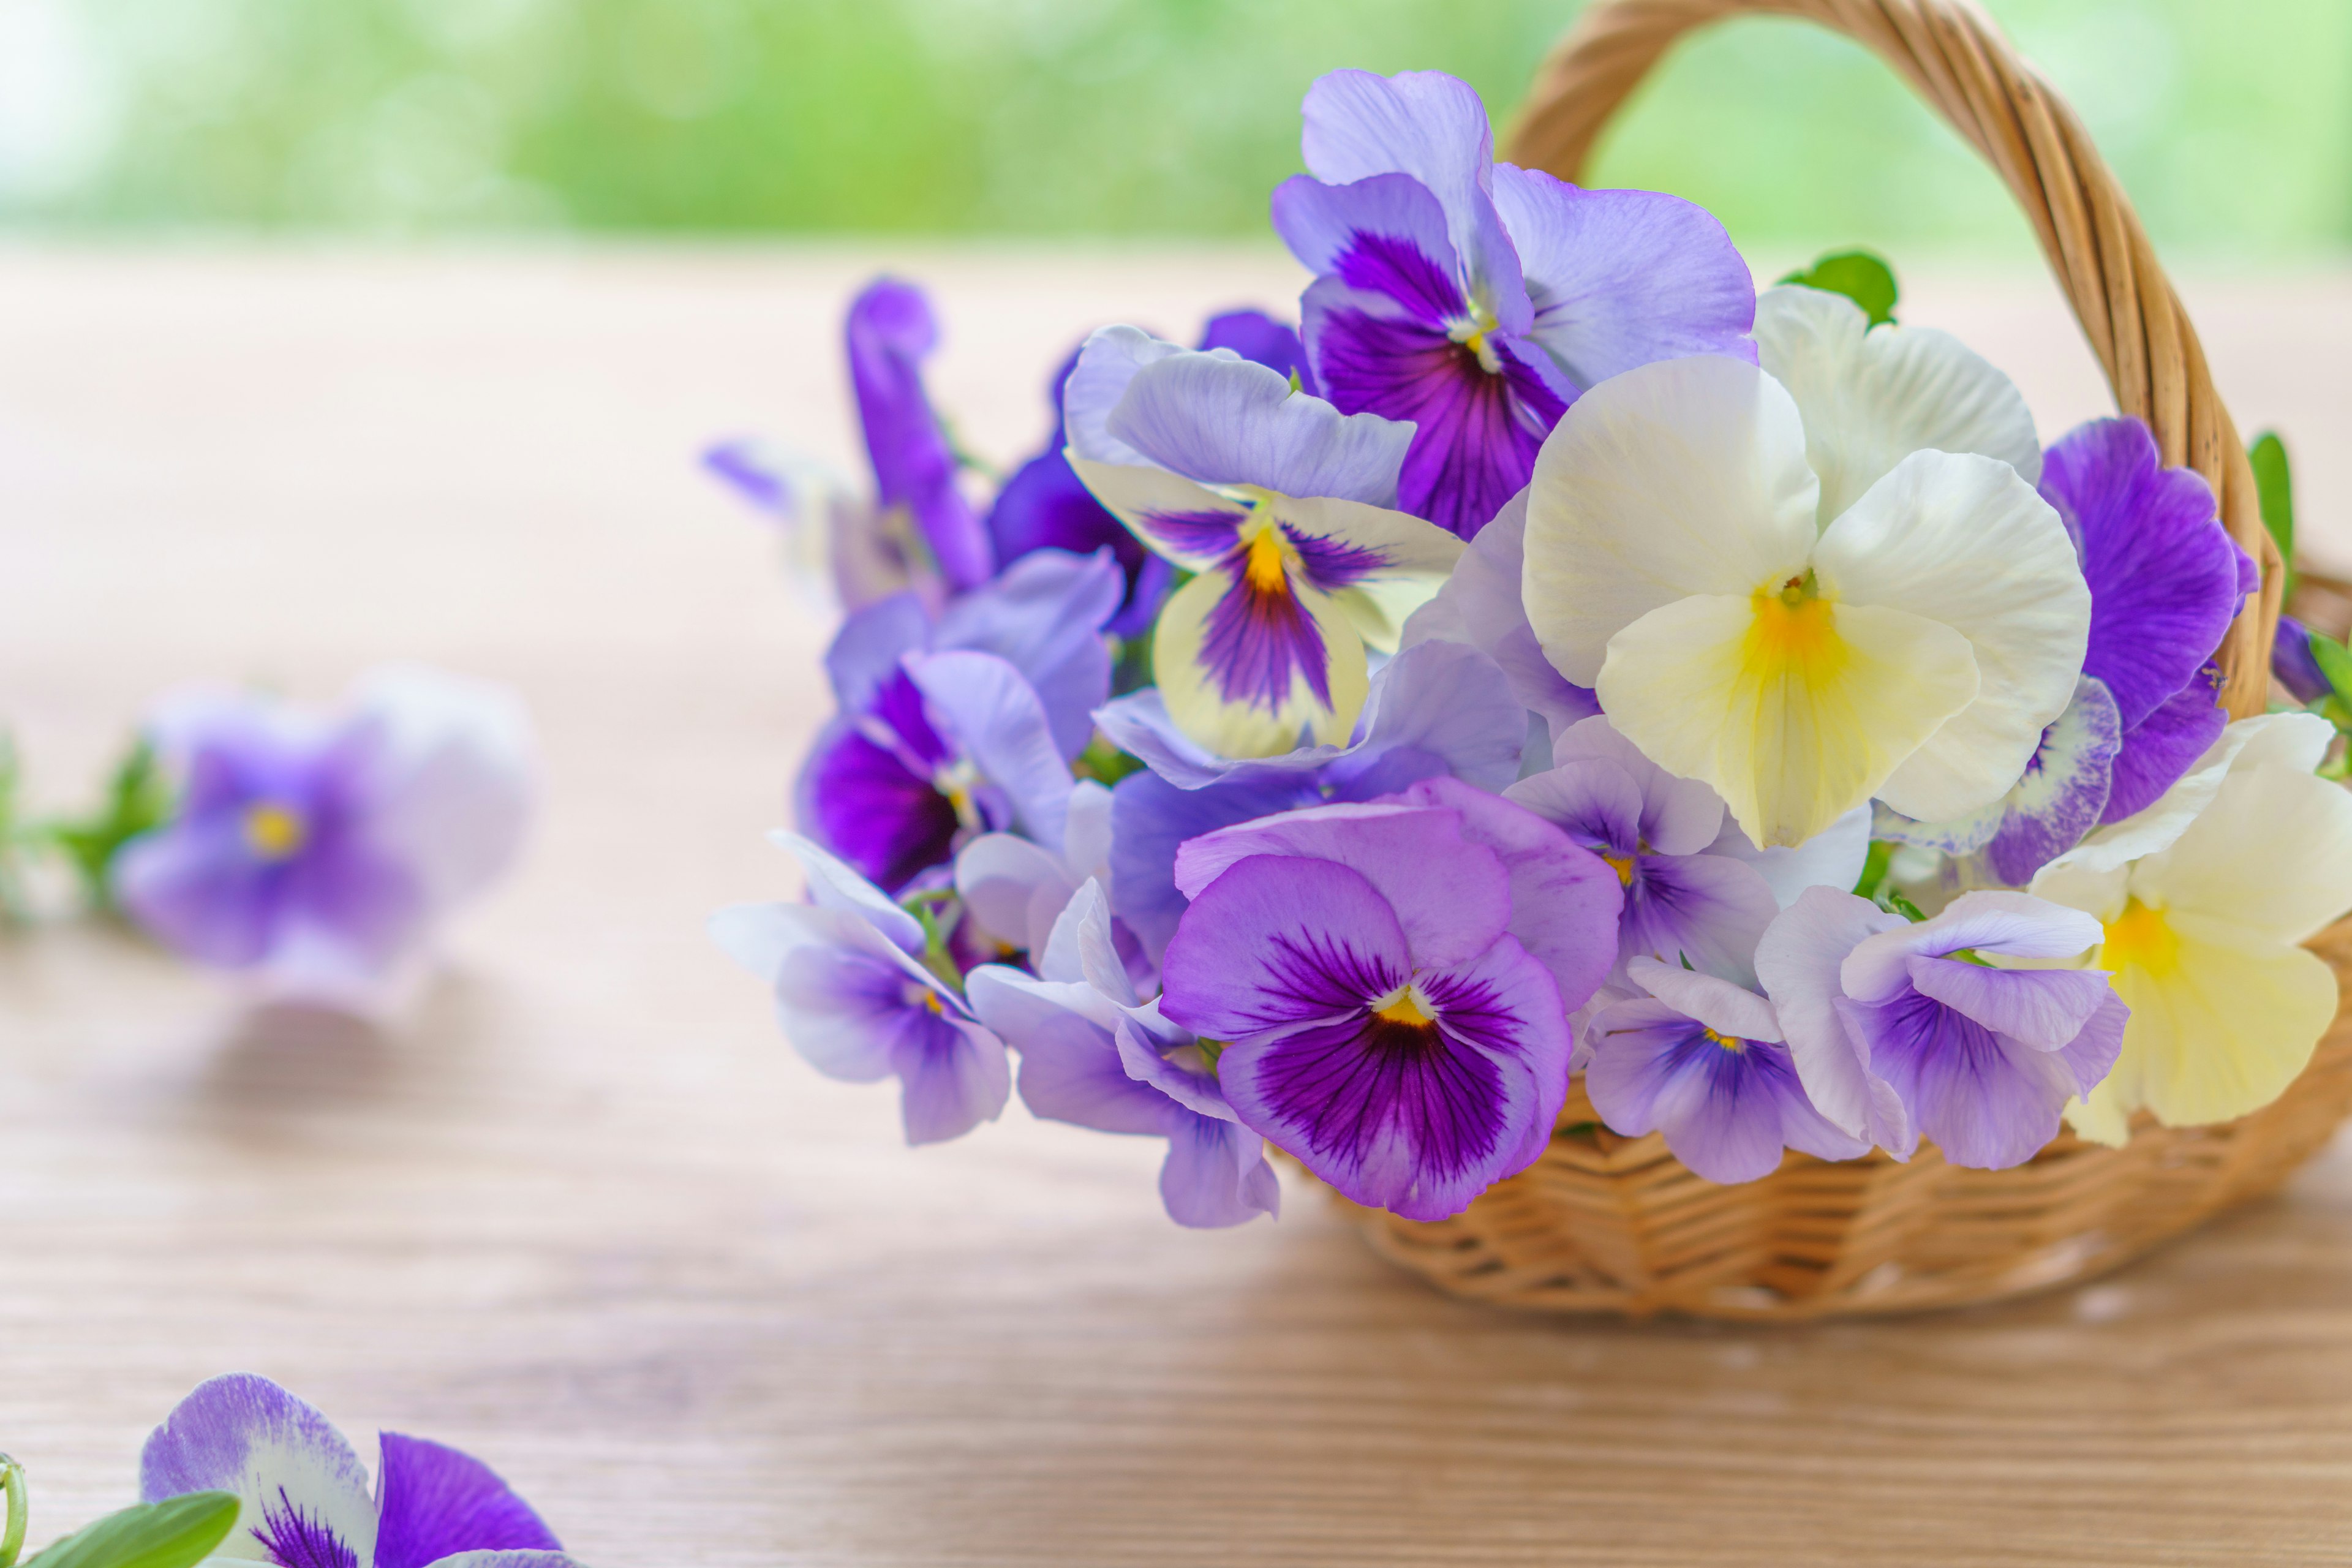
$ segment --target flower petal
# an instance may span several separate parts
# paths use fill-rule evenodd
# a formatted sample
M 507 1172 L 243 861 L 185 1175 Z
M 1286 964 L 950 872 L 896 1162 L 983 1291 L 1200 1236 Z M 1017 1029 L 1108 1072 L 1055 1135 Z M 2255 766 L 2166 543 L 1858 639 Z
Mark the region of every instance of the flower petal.
M 1706 974 L 1745 985 L 1753 976 L 1752 963 L 1757 942 L 1780 910 L 1777 900 L 1756 868 L 1727 857 L 1648 855 L 1637 858 L 1627 891 L 1619 952 L 1628 961 L 1639 954 L 1690 966 Z
M 1099 498 L 1103 493 L 1087 471 L 1087 466 L 1150 468 L 1155 461 L 1111 433 L 1108 421 L 1138 374 L 1145 367 L 1189 351 L 1131 326 L 1117 325 L 1097 329 L 1082 346 L 1062 388 L 1062 414 L 1073 465 Z M 1105 504 L 1117 510 L 1117 504 L 1106 500 Z
M 1235 1117 L 1221 1089 L 1215 1069 L 1191 1033 L 1163 1018 L 1156 998 L 1151 1003 L 1124 1010 L 1116 1033 L 1120 1060 L 1130 1078 L 1153 1089 L 1193 1113 L 1212 1119 L 1233 1121 Z
M 1570 725 L 1599 713 L 1598 702 L 1589 689 L 1574 685 L 1551 666 L 1529 626 L 1521 593 L 1528 492 L 1522 489 L 1474 537 L 1432 604 L 1405 626 L 1402 641 L 1408 648 L 1426 639 L 1472 643 L 1505 670 L 1520 705 L 1543 718 L 1554 738 Z
M 1909 1108 L 1916 1131 L 1934 1141 L 1948 1163 L 1969 1168 L 2001 1169 L 2022 1163 L 2050 1142 L 2058 1130 L 2062 1109 L 2077 1090 L 2074 1073 L 2058 1057 L 2004 1038 L 1957 1011 L 1916 991 L 1906 991 L 1880 1005 L 1841 999 L 1836 1008 L 1868 1050 L 1871 1068 Z
M 1187 736 L 1212 752 L 1230 757 L 1274 756 L 1291 752 L 1307 740 L 1333 745 L 1348 740 L 1369 688 L 1362 640 L 1329 597 L 1286 575 L 1281 586 L 1252 584 L 1242 572 L 1220 567 L 1201 574 L 1177 591 L 1163 609 L 1155 637 L 1153 667 L 1167 711 Z
M 1148 465 L 1123 466 L 1097 462 L 1072 450 L 1071 465 L 1095 497 L 1153 552 L 1190 572 L 1204 571 L 1228 558 L 1238 542 L 1241 526 L 1251 516 L 1251 508 L 1181 477 Z
M 1783 1043 L 1782 1031 L 1770 1002 L 1739 984 L 1642 955 L 1627 963 L 1627 979 L 1683 1016 L 1733 1038 L 1775 1044 Z
M 1571 682 L 1595 685 L 1613 637 L 1646 614 L 1695 595 L 1746 596 L 1803 574 L 1814 542 L 1818 483 L 1804 459 L 1804 430 L 1795 405 L 1778 383 L 1738 359 L 1702 356 L 1646 365 L 1602 383 L 1578 399 L 1540 450 L 1529 491 L 1524 596 L 1528 619 L 1551 663 Z
M 793 857 L 807 880 L 810 900 L 820 907 L 853 911 L 862 916 L 904 953 L 920 953 L 926 941 L 921 923 L 844 862 L 805 837 L 780 830 L 770 835 L 770 841 Z
M 944 727 L 951 731 L 983 777 L 1003 790 L 1012 806 L 1015 823 L 1048 849 L 1061 849 L 1070 793 L 1075 781 L 1055 741 L 1052 727 L 1036 692 L 1010 663 L 991 654 L 954 651 L 908 659 L 908 673 Z
M 1838 1015 L 1835 1005 L 1843 994 L 1839 972 L 1847 956 L 1866 938 L 1906 925 L 1903 917 L 1880 910 L 1868 900 L 1835 889 L 1818 887 L 1805 890 L 1775 921 L 1759 943 L 1755 967 L 1786 1036 L 1795 1068 L 1813 1105 L 1834 1124 L 1891 1151 L 1906 1152 L 1916 1134 L 1907 1128 L 1900 1101 L 1873 1075 Z
M 1156 962 L 1163 953 L 1189 901 L 1175 885 L 1173 867 L 1180 844 L 1217 829 L 1319 800 L 1310 782 L 1283 777 L 1244 779 L 1184 789 L 1152 773 L 1139 773 L 1120 781 L 1114 789 L 1111 879 L 1112 908 Z
M 1022 1054 L 1017 1087 L 1023 1102 L 1034 1115 L 1116 1134 L 1160 1135 L 1168 1130 L 1179 1108 L 1161 1091 L 1128 1075 L 1116 1040 L 1120 1013 L 1090 986 L 1041 981 L 1004 966 L 987 964 L 967 976 L 967 994 L 983 1024 Z
M 2219 670 L 2207 666 L 2123 736 L 2112 767 L 2111 787 L 2100 819 L 2102 823 L 2120 822 L 2152 805 L 2218 742 L 2228 723 L 2228 713 L 2219 706 Z
M 1234 864 L 1193 899 L 1166 952 L 1161 1010 L 1168 1018 L 1202 1036 L 1230 1041 L 1297 1026 L 1360 1016 L 1370 1004 L 1406 983 L 1415 968 L 1404 928 L 1374 885 L 1356 870 L 1329 860 L 1260 854 Z M 1241 1104 L 1223 1071 L 1228 1057 L 1220 1058 L 1220 1077 L 1238 1110 Z
M 1077 888 L 1065 863 L 1032 841 L 1010 833 L 990 833 L 973 838 L 957 853 L 954 864 L 954 889 L 968 910 L 993 935 L 1036 956 L 1043 954 L 1053 921 Z M 1041 905 L 1048 905 L 1043 928 L 1037 923 Z
M 242 1501 L 236 1524 L 214 1554 L 220 1558 L 296 1563 L 300 1568 L 355 1568 L 373 1560 L 377 1538 L 377 1512 L 364 1468 L 343 1436 L 320 1412 L 264 1377 L 239 1373 L 213 1378 L 181 1401 L 147 1439 L 141 1458 L 140 1497 L 146 1503 L 213 1489 L 236 1493 Z
M 1999 970 L 1952 959 L 1914 954 L 1906 963 L 1909 980 L 1917 991 L 1986 1028 L 2037 1050 L 2055 1052 L 2072 1044 L 2113 994 L 2102 972 L 2081 970 Z
M 2025 885 L 2040 868 L 2080 841 L 2101 819 L 2110 797 L 2116 762 L 2126 742 L 2112 698 L 2096 678 L 2084 676 L 2067 710 L 2048 727 L 2026 772 L 2000 805 L 1999 826 L 1985 846 L 1988 861 L 2001 882 Z
M 373 669 L 352 693 L 348 731 L 366 731 L 373 810 L 366 832 L 373 848 L 404 873 L 425 911 L 441 911 L 481 890 L 513 863 L 521 845 L 534 797 L 531 725 L 520 696 L 510 689 L 415 665 L 397 664 Z
M 1219 353 L 1186 352 L 1166 356 L 1139 369 L 1106 423 L 1111 436 L 1175 474 L 1209 486 L 1254 486 L 1295 498 L 1332 498 L 1386 507 L 1396 499 L 1398 472 L 1412 437 L 1412 430 L 1372 414 L 1342 414 L 1330 403 L 1292 389 L 1286 377 L 1270 368 Z
M 1232 1121 L 1180 1113 L 1168 1131 L 1169 1152 L 1159 1182 L 1165 1210 L 1177 1224 L 1196 1228 L 1220 1228 L 1245 1223 L 1260 1215 L 1279 1216 L 1279 1184 L 1264 1153 L 1264 1139 Z
M 1704 852 L 1719 835 L 1726 816 L 1723 799 L 1702 781 L 1676 777 L 1650 760 L 1602 716 L 1578 723 L 1554 740 L 1553 759 L 1556 765 L 1584 758 L 1604 760 L 1622 771 L 1637 786 L 1642 803 L 1638 829 L 1639 847 L 1658 855 L 1683 856 Z
M 1391 173 L 1340 184 L 1327 184 L 1308 176 L 1294 176 L 1276 188 L 1271 204 L 1274 226 L 1297 260 L 1318 278 L 1331 278 L 1348 289 L 1382 296 L 1402 317 L 1441 332 L 1470 313 L 1462 291 L 1462 267 L 1447 231 L 1444 212 L 1428 188 L 1408 175 Z
M 381 1512 L 373 1568 L 423 1568 L 460 1552 L 508 1551 L 562 1552 L 561 1543 L 540 1517 L 492 1469 L 469 1455 L 432 1442 L 386 1431 L 381 1435 Z
M 2011 466 L 2029 486 L 2040 476 L 2042 458 L 2033 420 L 2022 396 L 2001 372 L 1945 331 L 1893 325 L 1873 329 L 1862 310 L 1843 294 L 1784 285 L 1763 292 L 1757 303 L 1755 332 L 1760 364 L 1786 385 L 1803 414 L 1810 462 L 1822 479 L 1821 520 L 1833 521 L 1911 453 L 1927 449 L 1990 457 Z
M 958 489 L 959 463 L 924 392 L 919 365 L 937 344 L 938 331 L 928 300 L 919 289 L 885 277 L 875 281 L 854 300 L 844 329 L 851 378 L 881 505 L 908 508 L 950 588 L 968 589 L 985 582 L 995 569 L 990 542 L 974 510 Z
M 1914 614 L 1873 604 L 1817 602 L 1811 609 L 1786 613 L 1768 595 L 1687 597 L 1651 612 L 1613 637 L 1595 689 L 1616 729 L 1668 772 L 1711 784 L 1751 842 L 1795 846 L 1819 835 L 1880 789 L 1920 744 L 1973 700 L 1979 686 L 1969 641 L 1951 627 Z
M 1005 659 L 1027 680 L 1044 706 L 1057 745 L 1066 758 L 1076 758 L 1092 737 L 1091 710 L 1109 698 L 1112 665 L 1101 632 L 1118 610 L 1126 586 L 1116 555 L 1106 547 L 1082 556 L 1058 550 L 1035 550 L 1014 562 L 990 584 L 950 603 L 941 615 L 934 646 L 942 650 L 961 649 L 992 654 Z
M 1848 891 L 1857 884 L 1864 868 L 1873 834 L 1873 811 L 1866 805 L 1846 814 L 1822 833 L 1798 846 L 1759 849 L 1727 816 L 1716 840 L 1704 852 L 1736 859 L 1751 866 L 1761 875 L 1781 908 L 1786 909 L 1807 889 L 1818 885 Z
M 2223 780 L 2211 803 L 2173 845 L 2141 860 L 2131 873 L 2130 892 L 2146 903 L 2216 921 L 2285 943 L 2302 942 L 2352 909 L 2352 793 L 2336 784 L 2286 767 L 2258 766 L 2234 770 Z

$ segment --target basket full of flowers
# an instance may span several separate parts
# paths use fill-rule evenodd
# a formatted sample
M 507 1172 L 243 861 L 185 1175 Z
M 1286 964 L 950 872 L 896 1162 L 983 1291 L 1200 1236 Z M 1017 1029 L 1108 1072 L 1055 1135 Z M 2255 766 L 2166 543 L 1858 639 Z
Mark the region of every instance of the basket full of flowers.
M 1178 1223 L 1214 1227 L 1276 1213 L 1280 1157 L 1332 1190 L 1385 1254 L 1464 1295 L 1555 1310 L 1781 1318 L 1956 1305 L 2084 1278 L 2274 1184 L 2326 1140 L 2352 1101 L 2352 1042 L 2336 1026 L 2352 892 L 2352 810 L 2332 708 L 2272 695 L 2284 562 L 2191 328 L 2119 188 L 2066 107 L 1963 0 L 1599 0 L 1546 64 L 1499 160 L 1480 100 L 1442 74 L 1330 74 L 1305 100 L 1302 174 L 1273 193 L 1274 227 L 1310 275 L 1296 327 L 1252 311 L 1216 317 L 1188 344 L 1107 325 L 1064 365 L 1046 444 L 981 505 L 919 378 L 938 328 L 919 290 L 884 279 L 853 304 L 846 338 L 875 484 L 853 496 L 730 445 L 710 461 L 825 548 L 847 616 L 824 661 L 839 708 L 802 771 L 792 834 L 808 899 L 722 910 L 715 935 L 773 989 L 785 1033 L 822 1072 L 898 1085 L 910 1142 L 964 1135 L 1019 1098 L 1034 1115 L 1168 1142 L 1160 1196 Z M 1570 184 L 1608 117 L 1690 26 L 1742 11 L 1811 17 L 1874 48 L 1983 153 L 2025 206 L 2122 411 L 2044 445 L 2008 378 L 1946 332 L 1894 321 L 1891 278 L 1854 257 L 1762 290 L 1715 219 L 1678 197 Z

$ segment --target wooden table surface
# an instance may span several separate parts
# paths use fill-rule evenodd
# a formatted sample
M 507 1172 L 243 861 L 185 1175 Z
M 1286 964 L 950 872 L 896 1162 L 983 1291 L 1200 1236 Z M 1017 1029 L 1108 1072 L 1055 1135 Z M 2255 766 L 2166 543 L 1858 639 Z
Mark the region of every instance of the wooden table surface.
M 515 681 L 542 731 L 545 810 L 520 872 L 451 931 L 448 977 L 395 1029 L 240 1015 L 232 993 L 112 931 L 76 923 L 0 940 L 0 1444 L 32 1468 L 37 1542 L 131 1500 L 142 1434 L 201 1378 L 244 1367 L 280 1379 L 363 1439 L 383 1426 L 468 1447 L 509 1476 L 585 1559 L 602 1564 L 1381 1564 L 2307 1563 L 2352 1562 L 2352 1155 L 2340 1146 L 2269 1201 L 2105 1281 L 1991 1310 L 1799 1329 L 1556 1322 L 1453 1302 L 1389 1270 L 1302 1190 L 1279 1223 L 1195 1235 L 1164 1222 L 1151 1184 L 1158 1147 L 1007 1116 L 960 1144 L 900 1148 L 892 1094 L 820 1079 L 776 1036 L 762 993 L 701 935 L 712 906 L 793 890 L 787 862 L 761 841 L 824 701 L 815 659 L 827 630 L 780 579 L 772 541 L 692 466 L 707 437 L 756 428 L 849 460 L 834 324 L 845 291 L 885 258 L 864 251 L 0 252 L 0 701 L 50 803 L 82 793 L 149 696 L 177 680 L 255 679 L 321 698 L 374 658 L 415 656 Z M 979 449 L 1006 458 L 1038 436 L 1045 371 L 1086 325 L 1123 316 L 1181 332 L 1207 308 L 1295 289 L 1286 262 L 1259 252 L 905 252 L 895 264 L 937 287 L 950 326 L 936 387 Z M 2188 279 L 2218 372 L 2248 427 L 2282 420 L 2302 442 L 2306 530 L 2352 547 L 2352 278 Z M 2101 403 L 2086 352 L 2038 278 L 1934 273 L 1912 279 L 1911 320 L 1948 324 L 2013 371 L 2053 434 Z

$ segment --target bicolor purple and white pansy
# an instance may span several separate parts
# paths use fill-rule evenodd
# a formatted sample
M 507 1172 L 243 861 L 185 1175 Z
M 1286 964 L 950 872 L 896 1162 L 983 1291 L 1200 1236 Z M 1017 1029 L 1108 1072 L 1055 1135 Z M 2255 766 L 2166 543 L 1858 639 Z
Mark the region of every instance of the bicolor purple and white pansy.
M 1234 758 L 1284 754 L 1305 743 L 1345 742 L 1368 693 L 1367 645 L 1392 650 L 1403 618 L 1433 593 L 1462 551 L 1454 537 L 1391 506 L 1411 428 L 1370 415 L 1346 416 L 1272 370 L 1229 353 L 1185 351 L 1127 327 L 1108 327 L 1090 337 L 1065 391 L 1072 465 L 1098 500 L 1155 551 L 1196 576 L 1169 598 L 1152 644 L 1154 677 L 1174 724 L 1210 752 Z
M 1071 899 L 1045 946 L 1033 955 L 1036 974 L 1003 965 L 982 965 L 967 977 L 968 994 L 980 1018 L 1021 1054 L 1017 1091 L 1033 1114 L 1104 1131 L 1165 1138 L 1169 1147 L 1159 1181 L 1163 1205 L 1172 1220 L 1192 1227 L 1221 1227 L 1279 1213 L 1279 1188 L 1258 1134 L 1241 1125 L 1220 1088 L 1213 1058 L 1195 1037 L 1142 1001 L 1117 946 L 1109 907 L 1099 883 L 1089 879 Z
M 514 860 L 527 824 L 532 795 L 530 721 L 509 690 L 419 667 L 391 667 L 368 676 L 337 712 L 320 713 L 257 694 L 195 694 L 167 701 L 151 720 L 147 734 L 183 786 L 173 819 L 125 847 L 110 872 L 117 901 L 152 936 L 185 957 L 248 976 L 272 996 L 370 1012 L 400 1003 L 424 973 L 434 925 L 453 908 L 479 893 Z
M 1596 990 L 1614 958 L 1619 884 L 1606 867 L 1528 812 L 1454 780 L 1428 780 L 1397 804 L 1316 807 L 1222 830 L 1187 843 L 1178 856 L 1177 881 L 1191 900 L 1163 963 L 1162 1015 L 1223 1047 L 1216 1064 L 1223 1092 L 1241 1120 L 1353 1200 L 1426 1221 L 1455 1214 L 1491 1184 L 1527 1167 L 1545 1148 L 1567 1091 L 1571 1042 L 1566 1015 Z
M 182 1401 L 147 1439 L 141 1459 L 141 1500 L 152 1503 L 197 1491 L 226 1490 L 242 1500 L 238 1520 L 209 1562 L 258 1562 L 284 1568 L 576 1568 L 551 1531 L 521 1498 L 478 1459 L 437 1443 L 389 1432 L 380 1434 L 381 1463 L 373 1488 L 365 1467 L 344 1436 L 319 1411 L 268 1380 L 253 1374 L 228 1374 L 207 1381 Z
M 900 1081 L 904 1131 L 910 1145 L 950 1140 L 999 1115 L 1011 1092 L 1011 1069 L 1002 1040 L 974 1017 L 947 955 L 936 949 L 922 922 L 823 847 L 797 835 L 778 833 L 773 840 L 797 859 L 808 881 L 810 903 L 744 903 L 723 908 L 711 918 L 709 930 L 720 949 L 771 986 L 783 1033 L 800 1054 L 826 1077 L 852 1082 Z
M 2068 526 L 2091 594 L 2091 622 L 2083 671 L 2072 704 L 2048 729 L 2018 784 L 2001 801 L 1956 822 L 1919 824 L 1882 809 L 1877 836 L 1962 856 L 1981 854 L 1993 879 L 2020 887 L 2096 826 L 2133 815 L 2160 796 L 2218 738 L 2225 722 L 2211 658 L 2253 579 L 2252 563 L 2222 528 L 2210 488 L 2192 469 L 2164 467 L 2151 432 L 2137 417 L 2090 421 L 2069 434 L 2047 452 L 2039 489 Z
M 1719 223 L 1698 205 L 1654 192 L 1583 190 L 1542 173 L 1494 163 L 1492 132 L 1484 106 L 1469 85 L 1439 72 L 1385 77 L 1346 69 L 1318 79 L 1305 99 L 1302 153 L 1309 174 L 1290 179 L 1273 196 L 1273 223 L 1295 256 L 1318 276 L 1301 300 L 1305 334 L 1318 388 L 1340 409 L 1412 422 L 1415 428 L 1399 483 L 1400 506 L 1469 539 L 1528 481 L 1541 440 L 1581 390 L 1637 364 L 1692 354 L 1726 353 L 1750 359 L 1755 293 L 1748 270 Z
M 1859 1157 L 1870 1145 L 1825 1119 L 1806 1095 L 1771 1002 L 1741 984 L 1640 955 L 1628 963 L 1627 979 L 1643 994 L 1600 1008 L 1586 1028 L 1585 1089 L 1602 1121 L 1627 1137 L 1659 1131 L 1676 1158 L 1703 1178 L 1724 1184 L 1754 1181 L 1778 1169 L 1788 1148 L 1832 1161 Z
M 2056 1136 L 2064 1107 L 2100 1084 L 2120 1051 L 2127 1011 L 2101 970 L 1994 967 L 1989 959 L 2032 963 L 2076 959 L 2101 942 L 2103 928 L 2094 917 L 2021 892 L 1979 891 L 1962 894 L 1933 919 L 1916 924 L 1852 894 L 1824 888 L 1810 890 L 1768 931 L 1757 952 L 1756 968 L 1780 1018 L 1801 1077 L 1814 1105 L 1836 1125 L 1905 1160 L 1926 1136 L 1955 1165 L 1997 1170 L 2024 1163 Z

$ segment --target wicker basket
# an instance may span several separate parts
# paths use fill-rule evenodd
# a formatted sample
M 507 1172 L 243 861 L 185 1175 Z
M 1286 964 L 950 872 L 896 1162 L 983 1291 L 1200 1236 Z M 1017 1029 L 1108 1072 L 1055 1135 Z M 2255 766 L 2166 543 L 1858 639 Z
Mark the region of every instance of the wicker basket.
M 2237 1202 L 2269 1192 L 2328 1141 L 2352 1104 L 2352 1017 L 2342 1011 L 2306 1070 L 2276 1102 L 2238 1121 L 2202 1128 L 2160 1128 L 2142 1112 L 2128 1147 L 2112 1151 L 2063 1134 L 2022 1167 L 1992 1173 L 1948 1166 L 1930 1145 L 1906 1164 L 1879 1154 L 1837 1164 L 1790 1152 L 1776 1173 L 1743 1186 L 1714 1185 L 1681 1166 L 1656 1134 L 1628 1140 L 1601 1130 L 1578 1085 L 1544 1156 L 1449 1221 L 1425 1225 L 1349 1205 L 1376 1248 L 1452 1292 L 1492 1301 L 1561 1311 L 1643 1315 L 1664 1310 L 1720 1318 L 1792 1319 L 1921 1310 L 1983 1301 L 2078 1280 L 2116 1266 Z M 2168 463 L 2193 467 L 2214 487 L 2229 532 L 2263 564 L 2263 587 L 2220 649 L 2224 704 L 2236 716 L 2263 711 L 2283 572 L 2260 518 L 2252 471 L 2192 329 L 2124 194 L 2072 112 L 1969 0 L 1596 0 L 1543 67 L 1503 155 L 1574 180 L 1601 127 L 1666 49 L 1689 28 L 1748 13 L 1808 18 L 1856 39 L 1891 65 L 1989 161 L 2024 208 L 2112 386 L 2119 408 L 2149 423 Z M 2313 941 L 2342 979 L 2352 973 L 2352 920 Z

